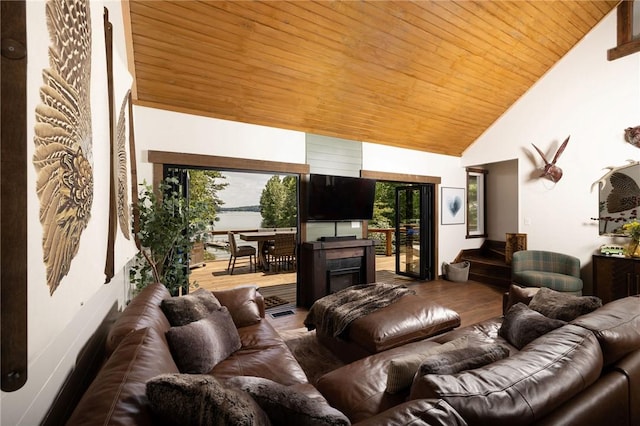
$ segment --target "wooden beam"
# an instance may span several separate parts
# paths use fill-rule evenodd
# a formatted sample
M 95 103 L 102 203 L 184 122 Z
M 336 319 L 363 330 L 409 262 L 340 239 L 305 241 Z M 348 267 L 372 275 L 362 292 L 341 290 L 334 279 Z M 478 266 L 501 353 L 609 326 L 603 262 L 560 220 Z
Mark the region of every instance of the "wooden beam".
M 241 158 L 216 156 L 173 152 L 149 150 L 147 158 L 148 162 L 156 164 L 196 167 L 229 170 L 254 171 L 295 174 L 308 174 L 310 169 L 308 164 L 278 162 L 263 160 L 256 160 Z
M 0 23 L 2 44 L 1 51 L 1 101 L 0 203 L 0 232 L 2 236 L 0 246 L 0 307 L 1 389 L 6 392 L 17 391 L 27 382 L 28 349 L 27 344 L 27 166 L 27 64 L 26 9 L 25 0 L 0 2 Z

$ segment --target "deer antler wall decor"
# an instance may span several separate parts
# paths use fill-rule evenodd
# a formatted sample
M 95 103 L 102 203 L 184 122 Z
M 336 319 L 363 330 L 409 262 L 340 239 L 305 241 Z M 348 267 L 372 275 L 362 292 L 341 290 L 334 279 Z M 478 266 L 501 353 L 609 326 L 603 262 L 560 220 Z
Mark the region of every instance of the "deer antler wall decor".
M 536 145 L 532 143 L 533 146 L 540 155 L 544 161 L 545 165 L 542 173 L 539 177 L 545 177 L 549 179 L 554 182 L 558 182 L 563 176 L 563 172 L 561 168 L 556 165 L 556 163 L 561 155 L 565 149 L 570 137 L 569 135 L 558 149 L 555 154 L 554 159 L 550 162 L 547 160 L 544 154 Z

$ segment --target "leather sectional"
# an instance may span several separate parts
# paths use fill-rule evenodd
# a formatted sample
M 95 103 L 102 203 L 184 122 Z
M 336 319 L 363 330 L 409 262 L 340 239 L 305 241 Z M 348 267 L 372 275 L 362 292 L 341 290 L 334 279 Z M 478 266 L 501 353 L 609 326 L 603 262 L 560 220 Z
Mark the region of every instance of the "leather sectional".
M 589 425 L 609 424 L 624 425 L 640 425 L 640 297 L 627 297 L 610 303 L 542 336 L 519 350 L 498 335 L 503 318 L 497 318 L 367 356 L 322 376 L 315 387 L 309 383 L 302 369 L 276 331 L 266 320 L 237 328 L 242 347 L 216 365 L 208 374 L 222 380 L 236 376 L 259 376 L 278 382 L 344 413 L 354 425 L 403 425 L 407 424 L 452 425 L 500 424 Z M 163 299 L 170 297 L 162 285 L 146 287 L 123 311 L 111 330 L 107 343 L 108 359 L 76 407 L 67 424 L 155 425 L 145 395 L 145 385 L 148 380 L 163 373 L 178 373 L 164 334 L 171 326 L 159 306 Z M 393 358 L 464 337 L 473 345 L 500 343 L 509 348 L 509 357 L 485 366 L 451 375 L 430 375 L 416 378 L 410 387 L 396 394 L 385 393 L 388 365 Z M 264 317 L 264 306 L 261 296 L 256 292 L 249 298 L 245 290 L 213 293 L 232 314 L 250 303 L 257 307 L 260 317 Z

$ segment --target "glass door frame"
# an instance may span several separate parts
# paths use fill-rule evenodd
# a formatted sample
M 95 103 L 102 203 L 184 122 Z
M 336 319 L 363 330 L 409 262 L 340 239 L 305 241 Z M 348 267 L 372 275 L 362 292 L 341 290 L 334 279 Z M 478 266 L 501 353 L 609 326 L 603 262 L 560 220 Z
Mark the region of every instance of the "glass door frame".
M 436 185 L 432 184 L 414 184 L 412 185 L 400 186 L 396 188 L 396 218 L 395 222 L 396 232 L 396 274 L 410 277 L 422 280 L 432 280 L 436 278 L 435 260 L 436 252 L 435 248 L 436 234 L 436 215 L 435 202 Z M 404 245 L 406 246 L 407 240 L 400 237 L 407 231 L 402 232 L 401 219 L 401 215 L 400 194 L 403 191 L 418 191 L 418 224 L 417 235 L 419 236 L 418 247 L 417 271 L 410 271 L 401 267 L 401 254 L 407 255 Z M 412 254 L 414 245 L 413 241 L 411 245 Z M 415 230 L 411 235 L 416 235 Z

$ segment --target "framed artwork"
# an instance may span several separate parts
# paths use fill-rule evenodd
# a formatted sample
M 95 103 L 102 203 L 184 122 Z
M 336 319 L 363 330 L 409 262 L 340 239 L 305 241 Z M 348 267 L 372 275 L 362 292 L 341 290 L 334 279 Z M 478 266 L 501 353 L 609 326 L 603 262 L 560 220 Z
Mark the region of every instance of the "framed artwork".
M 441 222 L 443 225 L 460 224 L 465 224 L 465 201 L 464 203 L 465 192 L 464 188 L 441 187 Z

